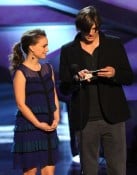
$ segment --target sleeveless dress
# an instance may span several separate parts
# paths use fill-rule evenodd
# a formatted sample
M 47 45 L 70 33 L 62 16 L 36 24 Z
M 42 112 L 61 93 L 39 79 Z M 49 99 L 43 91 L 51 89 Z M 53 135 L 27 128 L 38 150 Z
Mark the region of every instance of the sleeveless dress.
M 43 131 L 39 129 L 26 119 L 20 111 L 17 111 L 15 124 L 14 135 L 14 140 L 12 150 L 14 156 L 13 160 L 14 168 L 20 168 L 25 170 L 30 169 L 34 167 L 42 167 L 48 165 L 52 165 L 56 164 L 57 159 L 58 147 L 58 142 L 59 142 L 56 130 L 49 132 Z M 54 83 L 52 80 L 52 70 L 50 65 L 46 63 L 46 64 L 41 65 L 41 71 L 33 71 L 23 64 L 19 66 L 17 70 L 21 70 L 26 79 L 26 87 L 25 89 L 26 99 L 25 103 L 32 111 L 38 119 L 39 121 L 43 122 L 52 123 L 53 119 L 53 113 L 56 109 L 54 98 Z

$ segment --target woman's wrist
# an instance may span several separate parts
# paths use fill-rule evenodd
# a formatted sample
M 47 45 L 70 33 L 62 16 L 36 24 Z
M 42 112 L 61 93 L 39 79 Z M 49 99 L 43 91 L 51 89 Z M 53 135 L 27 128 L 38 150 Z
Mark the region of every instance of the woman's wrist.
M 54 119 L 54 121 L 58 126 L 59 120 L 59 119 Z
M 41 123 L 42 122 L 36 121 L 34 125 L 36 126 L 34 127 L 40 128 Z

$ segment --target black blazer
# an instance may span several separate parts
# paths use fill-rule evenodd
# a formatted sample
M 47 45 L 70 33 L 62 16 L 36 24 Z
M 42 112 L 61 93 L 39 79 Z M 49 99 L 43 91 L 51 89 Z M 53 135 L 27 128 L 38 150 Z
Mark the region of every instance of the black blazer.
M 98 69 L 102 68 L 106 66 L 111 66 L 115 68 L 116 72 L 115 77 L 111 78 L 99 78 L 98 81 L 98 87 L 97 85 L 100 106 L 105 120 L 112 124 L 124 121 L 129 118 L 129 111 L 128 107 L 122 86 L 123 85 L 128 85 L 132 83 L 133 79 L 133 73 L 129 64 L 127 56 L 124 48 L 119 38 L 111 36 L 106 35 L 99 31 L 100 44 L 99 48 L 98 65 Z M 88 120 L 88 112 L 90 107 L 89 90 L 90 86 L 88 86 L 88 83 L 81 83 L 74 81 L 73 77 L 75 73 L 72 70 L 72 65 L 79 65 L 79 71 L 88 67 L 85 62 L 80 48 L 79 33 L 75 39 L 75 40 L 61 47 L 60 64 L 59 68 L 60 84 L 60 89 L 62 93 L 67 95 L 71 93 L 70 108 L 70 119 L 72 123 L 76 130 L 79 130 L 80 128 L 84 128 Z

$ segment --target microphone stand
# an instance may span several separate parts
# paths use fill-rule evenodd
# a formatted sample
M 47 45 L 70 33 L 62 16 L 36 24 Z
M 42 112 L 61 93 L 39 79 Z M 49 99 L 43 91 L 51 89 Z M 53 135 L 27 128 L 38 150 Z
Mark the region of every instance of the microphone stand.
M 83 150 L 82 152 L 83 144 L 83 138 L 82 134 L 83 136 L 82 131 L 82 114 L 80 111 L 80 123 L 79 138 L 79 147 L 80 161 L 80 175 L 84 175 L 83 170 Z M 81 94 L 82 90 L 81 92 L 82 88 L 82 82 L 81 84 L 82 80 L 81 78 L 80 80 L 80 78 L 76 73 L 73 77 L 73 79 L 77 82 L 79 82 L 79 96 L 80 108 L 80 110 L 82 105 L 81 101 L 82 102 Z
M 81 166 L 80 171 L 80 175 L 84 175 L 83 168 L 83 140 L 82 125 L 82 121 L 83 123 L 82 116 L 82 112 L 80 112 L 80 124 L 79 139 L 79 145 L 80 159 L 80 164 Z M 79 75 L 77 74 L 78 70 L 77 71 L 78 67 L 77 69 L 78 66 L 74 64 L 72 68 L 75 69 L 72 71 L 76 73 L 75 75 L 74 73 L 73 79 L 77 82 L 79 82 L 79 94 L 80 108 L 81 110 L 82 104 L 82 99 L 81 95 L 82 91 L 82 81 L 85 79 L 80 79 Z M 90 74 L 91 76 L 91 73 Z
M 82 126 L 82 114 L 80 111 L 80 138 L 79 142 L 80 152 L 80 163 L 81 167 L 80 171 L 80 175 L 83 175 L 83 149 L 82 151 L 83 147 L 83 139 Z M 81 106 L 82 102 L 81 104 L 82 100 L 81 95 L 82 90 L 81 92 L 82 86 L 81 88 L 82 85 L 80 80 L 79 83 L 80 81 L 79 85 L 80 83 L 80 90 L 79 88 L 80 97 L 79 95 L 80 99 L 80 108 L 81 110 Z

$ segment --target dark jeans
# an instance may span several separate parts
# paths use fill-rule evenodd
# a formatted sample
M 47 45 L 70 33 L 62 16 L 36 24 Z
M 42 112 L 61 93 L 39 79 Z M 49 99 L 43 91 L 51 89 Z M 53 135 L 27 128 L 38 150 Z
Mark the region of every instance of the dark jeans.
M 79 144 L 80 143 L 81 157 L 81 161 L 84 174 L 85 175 L 97 175 L 98 173 L 98 161 L 100 149 L 100 145 L 102 144 L 104 152 L 104 156 L 106 160 L 107 170 L 107 174 L 110 175 L 126 175 L 126 142 L 125 127 L 125 123 L 123 122 L 116 124 L 112 125 L 102 120 L 98 120 L 100 121 L 96 121 L 88 122 L 86 126 L 82 131 L 77 133 L 78 139 Z M 81 138 L 81 143 L 80 141 Z

